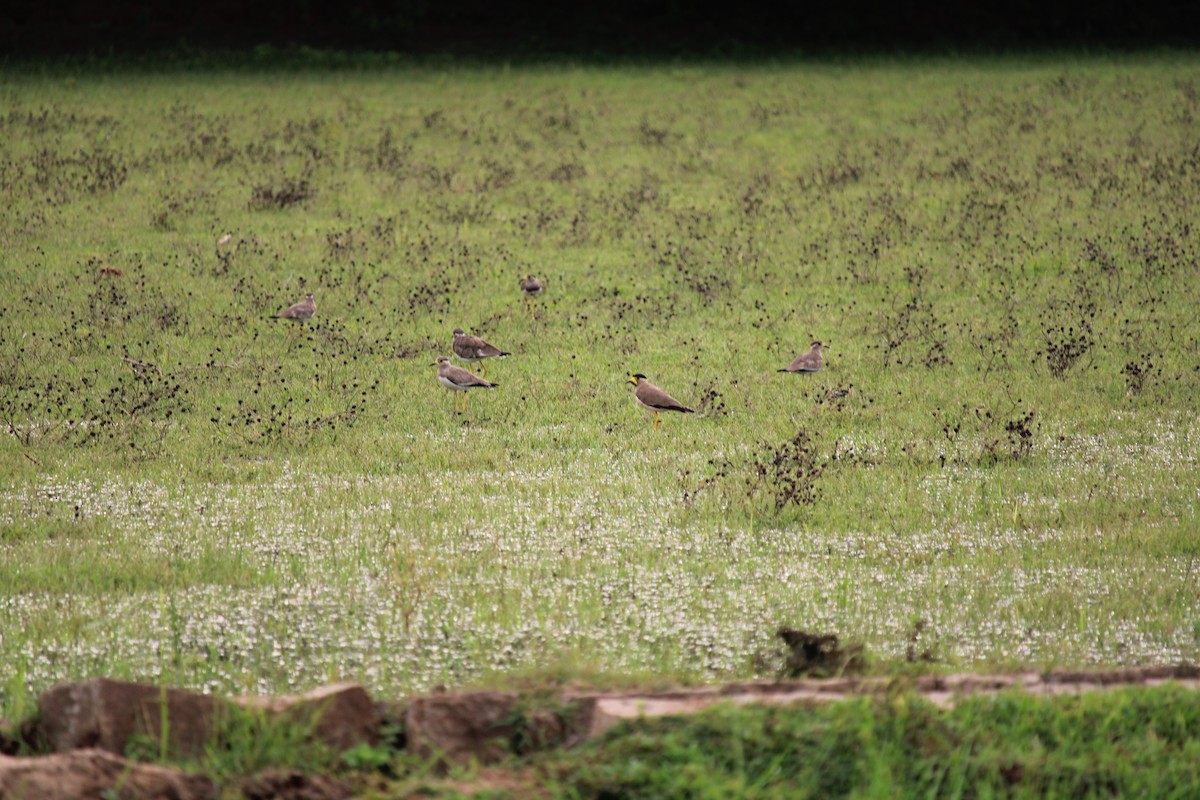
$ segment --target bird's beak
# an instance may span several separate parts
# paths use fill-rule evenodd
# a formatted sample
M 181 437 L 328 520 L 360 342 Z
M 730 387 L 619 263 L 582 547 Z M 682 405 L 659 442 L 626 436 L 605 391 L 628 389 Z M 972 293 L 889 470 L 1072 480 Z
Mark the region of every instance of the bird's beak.
M 629 376 L 626 382 L 630 383 L 636 386 L 637 384 L 637 379 L 631 376 Z

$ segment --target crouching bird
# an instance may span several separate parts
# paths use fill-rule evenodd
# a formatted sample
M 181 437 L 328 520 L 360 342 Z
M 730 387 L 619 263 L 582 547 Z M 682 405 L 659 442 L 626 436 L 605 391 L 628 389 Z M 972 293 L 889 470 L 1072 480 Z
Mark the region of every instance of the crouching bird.
M 825 345 L 820 341 L 812 341 L 810 350 L 799 355 L 784 369 L 777 370 L 778 372 L 799 373 L 814 373 L 820 370 L 823 365 L 823 357 L 820 349 Z
M 287 320 L 294 322 L 303 323 L 312 319 L 316 312 L 316 308 L 313 293 L 310 292 L 305 294 L 305 299 L 290 306 L 277 314 L 275 318 Z

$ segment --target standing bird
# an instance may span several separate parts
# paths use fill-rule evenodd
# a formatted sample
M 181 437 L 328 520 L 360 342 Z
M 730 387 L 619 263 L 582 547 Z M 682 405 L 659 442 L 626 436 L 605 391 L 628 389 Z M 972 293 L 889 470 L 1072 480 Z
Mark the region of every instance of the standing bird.
M 544 287 L 541 280 L 527 273 L 519 282 L 520 289 L 525 299 L 526 306 L 532 317 L 534 313 L 532 299 L 542 293 Z
M 468 362 L 482 362 L 485 358 L 509 356 L 510 352 L 504 352 L 478 337 L 465 334 L 461 328 L 454 330 L 452 349 L 456 356 L 461 360 Z M 486 366 L 481 363 L 482 372 L 486 377 Z
M 636 387 L 634 395 L 637 402 L 644 408 L 654 413 L 654 430 L 658 430 L 660 424 L 659 411 L 675 411 L 683 413 L 694 413 L 692 409 L 686 407 L 673 398 L 665 391 L 649 382 L 644 374 L 630 374 L 627 381 Z
M 462 410 L 467 411 L 467 398 L 466 391 L 475 388 L 491 389 L 499 385 L 477 376 L 465 369 L 452 365 L 447 357 L 439 357 L 431 365 L 438 366 L 438 380 L 445 388 L 455 391 L 455 412 L 459 410 L 458 395 L 462 393 Z
M 312 292 L 305 294 L 305 299 L 288 307 L 277 315 L 277 318 L 301 323 L 306 322 L 312 318 L 315 314 L 316 308 L 314 300 L 314 296 Z
M 776 371 L 791 373 L 814 373 L 820 370 L 823 365 L 823 357 L 820 348 L 825 345 L 820 341 L 812 341 L 811 350 L 799 355 L 785 368 Z

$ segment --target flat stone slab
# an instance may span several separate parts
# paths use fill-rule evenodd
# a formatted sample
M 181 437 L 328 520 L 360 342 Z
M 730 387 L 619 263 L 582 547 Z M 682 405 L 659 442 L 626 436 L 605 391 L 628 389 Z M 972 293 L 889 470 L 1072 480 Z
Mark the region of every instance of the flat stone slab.
M 856 696 L 885 693 L 898 689 L 913 689 L 934 704 L 947 708 L 966 697 L 1016 690 L 1043 696 L 1070 694 L 1129 686 L 1158 686 L 1169 682 L 1193 690 L 1200 690 L 1200 667 L 1180 666 L 1049 673 L 1028 672 L 1003 675 L 964 674 L 920 677 L 915 682 L 877 677 L 791 680 L 772 682 L 747 682 L 645 693 L 618 692 L 574 695 L 565 699 L 579 706 L 583 726 L 578 739 L 598 735 L 623 720 L 651 717 L 682 716 L 698 713 L 721 703 L 737 705 L 834 702 Z

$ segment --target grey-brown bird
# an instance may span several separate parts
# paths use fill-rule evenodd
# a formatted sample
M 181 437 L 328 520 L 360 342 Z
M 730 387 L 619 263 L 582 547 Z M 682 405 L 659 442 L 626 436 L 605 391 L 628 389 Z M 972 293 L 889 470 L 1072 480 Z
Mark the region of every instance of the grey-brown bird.
M 476 388 L 490 389 L 500 385 L 477 376 L 465 369 L 452 365 L 447 357 L 439 357 L 431 365 L 438 366 L 438 380 L 445 388 L 455 391 L 455 412 L 459 410 L 458 396 L 462 395 L 462 411 L 467 410 L 467 391 Z
M 278 314 L 277 318 L 301 323 L 306 322 L 312 318 L 315 314 L 316 308 L 313 293 L 306 293 L 304 300 L 294 304 L 285 309 Z
M 541 294 L 544 287 L 542 281 L 535 276 L 527 274 L 519 280 L 519 286 L 524 295 L 528 297 L 534 297 Z
M 526 307 L 532 317 L 534 315 L 533 298 L 541 294 L 543 290 L 543 282 L 535 276 L 528 274 L 520 279 L 519 284 L 520 289 L 525 299 Z
M 501 350 L 478 337 L 465 334 L 462 329 L 454 329 L 452 348 L 456 356 L 461 360 L 468 362 L 481 362 L 481 368 L 484 375 L 486 375 L 486 366 L 482 363 L 485 358 L 507 357 L 510 353 Z
M 648 381 L 647 377 L 643 373 L 630 374 L 627 381 L 636 387 L 634 394 L 636 401 L 644 408 L 654 413 L 654 430 L 658 430 L 660 423 L 659 412 L 666 411 L 674 411 L 684 413 L 694 413 L 692 409 L 685 407 L 666 392 Z
M 823 365 L 823 357 L 820 349 L 825 345 L 820 341 L 812 341 L 810 350 L 799 355 L 785 368 L 776 371 L 791 373 L 814 373 L 820 370 Z

